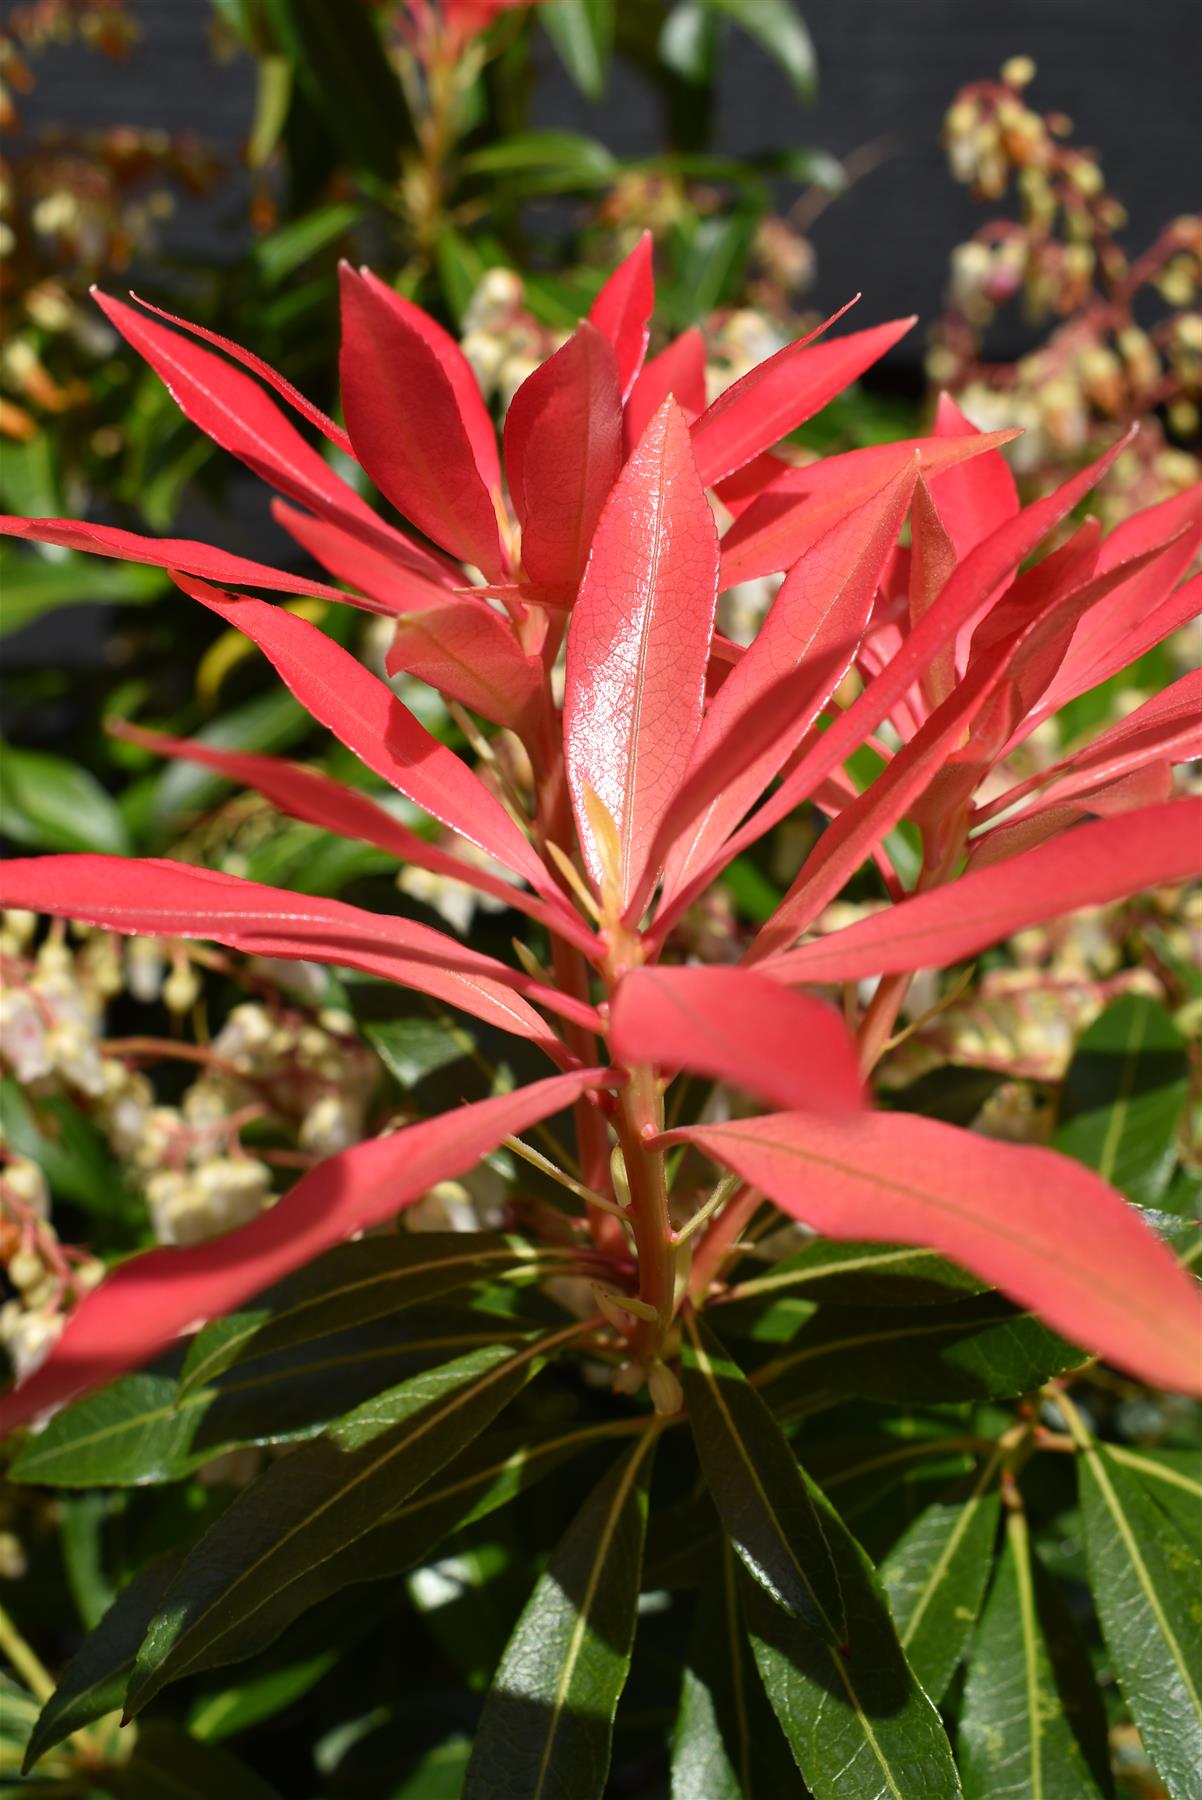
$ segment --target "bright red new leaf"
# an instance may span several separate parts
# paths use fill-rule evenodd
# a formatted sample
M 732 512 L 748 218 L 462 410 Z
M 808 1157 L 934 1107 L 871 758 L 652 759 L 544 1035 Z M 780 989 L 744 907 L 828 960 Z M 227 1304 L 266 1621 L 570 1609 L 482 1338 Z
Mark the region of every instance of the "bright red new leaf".
M 333 1157 L 302 1178 L 275 1207 L 249 1223 L 210 1242 L 188 1249 L 160 1248 L 127 1261 L 76 1307 L 50 1359 L 19 1387 L 0 1397 L 0 1435 L 151 1359 L 183 1331 L 229 1311 L 342 1240 L 392 1218 L 437 1183 L 470 1170 L 507 1135 L 520 1133 L 605 1081 L 604 1071 L 585 1070 L 550 1078 L 352 1147 Z
M 524 654 L 507 622 L 487 603 L 468 596 L 451 605 L 400 616 L 386 662 L 389 675 L 406 672 L 494 722 L 522 732 L 534 724 L 543 700 L 544 674 L 541 659 Z
M 623 976 L 611 1006 L 609 1044 L 617 1061 L 629 1064 L 650 1061 L 669 1071 L 683 1069 L 730 1083 L 783 1107 L 837 1113 L 859 1110 L 865 1102 L 854 1046 L 841 1016 L 831 1007 L 743 969 L 708 967 L 642 967 Z
M 653 248 L 651 232 L 645 231 L 633 251 L 608 278 L 590 309 L 589 320 L 613 345 L 623 401 L 629 396 L 642 368 L 648 344 L 655 296 L 652 260 Z
M 704 411 L 707 403 L 706 376 L 706 346 L 701 332 L 695 327 L 691 327 L 644 366 L 625 405 L 624 440 L 627 453 L 635 447 L 652 418 L 669 396 L 675 399 L 690 423 Z
M 491 581 L 504 578 L 506 561 L 500 541 L 496 501 L 482 476 L 458 395 L 437 348 L 393 303 L 391 294 L 341 266 L 342 327 L 341 377 L 344 409 L 355 454 L 378 487 L 408 520 L 455 557 L 477 565 Z
M 685 421 L 676 402 L 668 400 L 656 415 L 613 490 L 601 518 L 569 631 L 564 716 L 565 754 L 579 836 L 594 880 L 602 886 L 606 858 L 590 821 L 586 789 L 597 795 L 616 825 L 621 868 L 612 872 L 625 905 L 640 886 L 651 841 L 684 773 L 698 730 L 717 596 L 718 545 L 713 516 L 697 475 Z
M 519 386 L 507 412 L 504 433 L 505 460 L 511 498 L 522 530 L 522 564 L 531 582 L 562 595 L 566 604 L 574 599 L 600 512 L 621 468 L 623 416 L 618 367 L 610 341 L 586 320 L 571 338 Z
M 763 973 L 787 982 L 841 982 L 878 974 L 941 967 L 969 956 L 1027 926 L 1088 906 L 1119 900 L 1149 888 L 1188 879 L 1202 873 L 1202 801 L 1186 799 L 1086 825 L 1000 865 L 977 871 L 842 930 L 760 964 Z
M 1048 1150 L 996 1142 L 917 1115 L 875 1114 L 843 1119 L 787 1113 L 673 1131 L 665 1141 L 691 1141 L 773 1199 L 783 1210 L 828 1237 L 917 1244 L 948 1256 L 1074 1340 L 1152 1385 L 1190 1394 L 1202 1393 L 1202 1300 L 1193 1281 L 1122 1197 L 1091 1171 Z

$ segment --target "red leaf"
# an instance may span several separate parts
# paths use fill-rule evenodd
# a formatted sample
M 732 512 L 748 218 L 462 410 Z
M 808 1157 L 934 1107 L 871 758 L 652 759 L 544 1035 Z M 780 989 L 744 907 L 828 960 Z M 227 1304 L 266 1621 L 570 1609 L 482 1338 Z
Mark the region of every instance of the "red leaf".
M 848 709 L 813 744 L 790 771 L 775 793 L 726 844 L 674 903 L 678 910 L 717 869 L 778 823 L 874 732 L 947 644 L 954 643 L 960 630 L 980 609 L 982 599 L 996 592 L 1018 565 L 1106 472 L 1128 440 L 1123 439 L 1092 465 L 1012 519 L 970 553 L 898 652 Z
M 344 1239 L 389 1220 L 440 1181 L 466 1173 L 508 1135 L 519 1134 L 603 1082 L 604 1072 L 588 1070 L 549 1078 L 507 1095 L 490 1098 L 351 1148 L 331 1158 L 303 1177 L 274 1207 L 246 1225 L 195 1248 L 159 1248 L 127 1261 L 77 1306 L 49 1360 L 22 1385 L 0 1397 L 0 1435 L 147 1362 L 183 1331 L 231 1310 Z
M 701 331 L 691 326 L 642 369 L 626 403 L 624 423 L 624 441 L 627 454 L 634 448 L 654 415 L 669 396 L 675 399 L 690 422 L 704 411 L 706 406 L 706 347 Z
M 1191 1279 L 1122 1197 L 1090 1171 L 1049 1150 L 996 1142 L 933 1120 L 901 1114 L 871 1114 L 843 1119 L 788 1113 L 672 1132 L 667 1141 L 689 1140 L 762 1191 L 787 1212 L 829 1238 L 911 1243 L 948 1256 L 1065 1334 L 1150 1384 L 1192 1394 L 1202 1391 L 1198 1351 L 1202 1304 Z
M 689 766 L 689 776 L 710 759 L 717 775 L 724 750 L 745 733 L 751 715 L 788 670 L 812 668 L 813 684 L 794 688 L 783 731 L 754 762 L 718 786 L 703 811 L 683 816 L 684 789 L 669 811 L 663 831 L 676 841 L 666 864 L 664 899 L 668 902 L 733 830 L 779 771 L 849 668 L 868 619 L 880 576 L 904 519 L 917 473 L 914 460 L 871 496 L 849 517 L 838 521 L 793 568 L 774 600 L 759 633 L 709 705 Z
M 285 610 L 245 596 L 233 596 L 186 577 L 176 577 L 179 586 L 257 644 L 302 705 L 377 774 L 420 807 L 545 892 L 556 887 L 520 830 L 484 784 L 451 750 L 438 742 L 379 680 L 316 627 Z
M 501 476 L 496 430 L 480 390 L 475 372 L 455 338 L 427 313 L 365 268 L 360 271 L 361 278 L 409 331 L 417 334 L 434 354 L 453 390 L 464 429 L 468 437 L 481 480 L 490 493 L 501 493 Z
M 123 933 L 205 939 L 254 955 L 326 962 L 367 972 L 428 994 L 539 1045 L 558 1062 L 564 1059 L 563 1047 L 539 1015 L 519 995 L 527 992 L 580 1024 L 597 1028 L 596 1012 L 425 925 L 396 916 L 375 914 L 344 903 L 280 890 L 220 872 L 163 859 L 129 859 L 92 853 L 11 860 L 0 873 L 4 904 L 94 924 Z
M 1087 906 L 1105 904 L 1157 886 L 1191 878 L 1202 869 L 1202 801 L 1187 799 L 1087 825 L 998 866 L 977 871 L 760 965 L 763 973 L 787 982 L 840 982 L 878 974 L 948 966 L 1028 926 Z
M 375 602 L 380 610 L 391 614 L 454 603 L 456 596 L 454 588 L 430 577 L 431 560 L 423 555 L 420 566 L 414 566 L 398 556 L 391 556 L 357 538 L 337 524 L 310 516 L 275 498 L 270 505 L 273 517 L 311 556 L 337 578 Z M 457 569 L 453 579 L 463 579 Z
M 217 581 L 237 582 L 292 594 L 346 602 L 354 597 L 329 585 L 259 563 L 192 540 L 147 538 L 121 529 L 63 519 L 27 519 L 0 515 L 0 535 L 61 547 L 170 570 L 175 569 Z
M 645 967 L 632 970 L 621 980 L 611 1006 L 609 1044 L 616 1061 L 628 1065 L 650 1062 L 672 1071 L 684 1069 L 744 1088 L 782 1107 L 841 1112 L 857 1110 L 865 1104 L 854 1045 L 840 1016 L 830 1006 L 739 968 Z
M 214 354 L 151 321 L 137 311 L 93 289 L 93 296 L 110 321 L 162 379 L 182 412 L 217 444 L 238 457 L 267 483 L 324 516 L 331 516 L 389 549 L 400 547 L 416 558 L 422 552 L 380 521 L 361 497 L 327 465 L 315 449 L 302 437 L 258 384 Z
M 842 516 L 902 469 L 917 464 L 925 476 L 983 452 L 1020 434 L 1015 431 L 1004 431 L 973 439 L 916 438 L 852 451 L 795 468 L 776 462 L 776 472 L 757 496 L 737 508 L 736 522 L 723 538 L 723 587 L 790 567 L 836 518 Z M 724 483 L 721 492 L 725 504 L 734 483 Z
M 404 615 L 398 619 L 395 636 L 387 657 L 388 674 L 406 672 L 498 724 L 521 731 L 530 724 L 545 691 L 542 659 L 523 654 L 509 625 L 488 603 L 466 597 L 453 604 Z
M 967 869 L 971 872 L 1030 849 L 1078 824 L 1084 816 L 1107 817 L 1168 802 L 1174 796 L 1173 766 L 1167 761 L 1152 761 L 1112 781 L 1103 780 L 1088 786 L 1066 801 L 1037 802 L 1010 820 L 970 839 Z
M 995 449 L 930 476 L 932 499 L 955 548 L 957 559 L 962 560 L 968 552 L 1019 512 L 1019 499 L 1014 478 L 1004 458 Z M 934 427 L 936 436 L 953 442 L 978 439 L 982 436 L 947 393 L 942 393 L 938 403 Z
M 609 340 L 586 320 L 558 351 L 531 374 L 514 395 L 505 420 L 504 450 L 511 497 L 522 529 L 522 565 L 533 583 L 563 592 L 565 602 L 574 598 L 600 512 L 622 464 L 622 408 L 617 365 Z
M 604 860 L 586 810 L 586 788 L 598 794 L 616 824 L 621 856 L 620 891 L 625 904 L 640 885 L 651 841 L 684 773 L 701 722 L 702 700 L 716 603 L 718 548 L 713 516 L 697 476 L 685 420 L 676 403 L 669 399 L 655 416 L 612 491 L 599 523 L 568 636 L 564 722 L 567 769 L 580 839 L 590 871 L 600 887 Z
M 491 581 L 504 577 L 505 569 L 494 498 L 481 476 L 454 385 L 425 335 L 397 311 L 378 289 L 341 265 L 342 341 L 340 364 L 344 408 L 355 453 L 379 489 L 407 519 L 459 559 L 477 565 Z
M 211 344 L 260 378 L 346 455 L 353 457 L 352 447 L 346 432 L 305 396 L 289 381 L 257 355 L 214 331 L 173 314 L 132 292 L 131 297 L 139 306 L 196 337 Z
M 200 763 L 237 784 L 254 789 L 287 815 L 338 835 L 374 845 L 403 863 L 414 865 L 450 880 L 462 882 L 533 918 L 573 942 L 590 957 L 596 954 L 596 938 L 569 904 L 552 896 L 546 902 L 477 864 L 451 854 L 412 831 L 366 795 L 318 771 L 265 754 L 220 750 L 202 742 L 181 740 L 122 721 L 108 721 L 109 733 L 163 756 Z
M 635 248 L 606 281 L 589 311 L 589 320 L 612 344 L 615 352 L 623 402 L 629 396 L 642 368 L 649 340 L 651 316 L 654 308 L 653 244 L 651 233 L 645 230 Z
M 746 960 L 755 963 L 795 942 L 899 821 L 907 816 L 944 768 L 1002 679 L 1001 668 L 990 668 L 967 676 L 855 801 L 843 809 L 818 842 L 778 907 L 752 944 Z
M 915 322 L 913 318 L 882 325 L 812 349 L 807 347 L 847 310 L 846 306 L 808 335 L 757 366 L 726 390 L 693 425 L 694 454 L 704 487 L 724 479 L 816 413 L 891 348 Z

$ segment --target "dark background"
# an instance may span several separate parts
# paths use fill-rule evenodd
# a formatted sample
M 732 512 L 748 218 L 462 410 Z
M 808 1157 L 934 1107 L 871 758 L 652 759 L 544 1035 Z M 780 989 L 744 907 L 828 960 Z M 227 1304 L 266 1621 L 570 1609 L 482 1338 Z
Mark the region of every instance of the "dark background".
M 718 106 L 718 149 L 735 154 L 810 144 L 841 155 L 883 140 L 887 159 L 819 219 L 813 234 L 819 260 L 815 302 L 826 310 L 862 288 L 866 318 L 917 312 L 927 322 L 938 313 L 949 252 L 984 216 L 949 178 L 937 140 L 943 113 L 960 84 L 994 75 L 1007 56 L 1028 53 L 1039 65 L 1031 101 L 1070 114 L 1080 141 L 1099 150 L 1111 189 L 1129 209 L 1129 243 L 1141 248 L 1171 216 L 1197 208 L 1202 168 L 1199 73 L 1202 68 L 1202 6 L 1192 0 L 838 0 L 812 0 L 802 8 L 818 52 L 819 92 L 816 104 L 803 108 L 768 56 L 733 29 L 727 36 Z M 20 107 L 26 130 L 59 123 L 78 128 L 126 122 L 198 131 L 235 162 L 251 117 L 254 71 L 249 57 L 215 67 L 207 49 L 212 16 L 208 0 L 133 0 L 144 39 L 128 64 L 111 64 L 74 49 L 51 50 L 38 57 L 38 86 Z M 620 156 L 653 152 L 663 143 L 655 98 L 637 76 L 616 62 L 605 102 L 589 106 L 570 85 L 546 40 L 540 40 L 546 78 L 538 87 L 534 125 L 576 129 L 598 137 Z M 218 202 L 183 204 L 160 235 L 164 252 L 209 258 L 235 258 L 247 232 L 244 191 L 226 184 Z M 898 364 L 918 363 L 923 343 L 916 332 L 894 354 Z M 1019 346 L 1002 335 L 995 342 L 1002 356 Z

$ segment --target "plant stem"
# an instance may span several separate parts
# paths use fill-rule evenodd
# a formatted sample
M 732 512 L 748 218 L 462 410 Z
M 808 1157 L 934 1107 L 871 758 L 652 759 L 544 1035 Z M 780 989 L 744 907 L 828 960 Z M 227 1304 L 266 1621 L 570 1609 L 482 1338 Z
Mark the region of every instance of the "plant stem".
M 30 1692 L 43 1704 L 55 1690 L 55 1683 L 34 1651 L 17 1629 L 7 1612 L 0 1606 L 0 1650 Z
M 647 1148 L 644 1138 L 648 1126 L 654 1133 L 663 1130 L 663 1102 L 653 1069 L 644 1065 L 631 1070 L 628 1086 L 619 1093 L 614 1121 L 625 1164 L 630 1196 L 629 1220 L 637 1249 L 639 1280 L 638 1299 L 655 1309 L 656 1319 L 639 1321 L 632 1343 L 636 1354 L 649 1363 L 658 1357 L 674 1313 L 676 1257 L 670 1228 L 663 1153 Z
M 762 1197 L 757 1189 L 745 1185 L 734 1194 L 719 1215 L 705 1230 L 693 1258 L 688 1288 L 690 1299 L 699 1304 L 717 1277 L 721 1268 L 744 1229 L 760 1206 Z

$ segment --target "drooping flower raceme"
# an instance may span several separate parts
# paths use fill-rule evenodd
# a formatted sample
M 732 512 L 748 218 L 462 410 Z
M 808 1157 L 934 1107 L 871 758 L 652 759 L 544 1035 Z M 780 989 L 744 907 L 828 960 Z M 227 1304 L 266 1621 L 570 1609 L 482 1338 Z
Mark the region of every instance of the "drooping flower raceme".
M 702 1303 L 749 1213 L 764 1197 L 824 1235 L 930 1246 L 1090 1349 L 1155 1385 L 1197 1392 L 1199 1303 L 1191 1281 L 1131 1206 L 1095 1174 L 1045 1149 L 996 1142 L 927 1118 L 872 1109 L 865 1082 L 891 1035 L 913 974 L 966 958 L 1028 924 L 1191 876 L 1202 848 L 1198 801 L 1173 797 L 1172 765 L 1199 754 L 1199 678 L 1188 675 L 1060 764 L 1020 780 L 1007 759 L 1053 711 L 1129 664 L 1199 610 L 1197 494 L 1131 518 L 1105 540 L 1088 518 L 1036 562 L 1120 448 L 1023 511 L 998 444 L 944 403 L 932 436 L 797 465 L 773 447 L 891 348 L 910 321 L 791 344 L 705 407 L 701 339 L 692 333 L 646 361 L 653 280 L 645 242 L 605 285 L 588 319 L 516 392 L 501 446 L 460 347 L 439 326 L 370 274 L 343 270 L 342 429 L 250 353 L 197 328 L 100 295 L 105 314 L 164 380 L 186 415 L 276 489 L 275 519 L 327 572 L 308 580 L 206 546 L 62 520 L 3 521 L 7 534 L 167 566 L 180 591 L 253 639 L 300 702 L 378 777 L 483 855 L 471 862 L 403 827 L 370 797 L 308 767 L 164 738 L 149 741 L 256 789 L 283 811 L 516 907 L 549 943 L 549 966 L 504 963 L 425 925 L 179 863 L 85 855 L 10 862 L 4 904 L 158 937 L 199 937 L 268 957 L 314 959 L 398 982 L 530 1042 L 552 1065 L 546 1078 L 340 1152 L 306 1175 L 271 1211 L 209 1243 L 134 1257 L 79 1303 L 49 1361 L 0 1403 L 4 1430 L 149 1359 L 182 1329 L 230 1308 L 338 1240 L 384 1220 L 542 1119 L 571 1106 L 604 1313 L 630 1338 L 630 1381 L 649 1375 L 658 1405 L 673 1406 L 674 1316 L 685 1292 Z M 389 664 L 521 739 L 534 772 L 534 805 L 512 811 L 375 676 L 313 625 L 247 588 L 344 602 L 396 620 Z M 735 856 L 803 804 L 829 822 L 740 966 L 682 966 L 673 929 Z M 768 1110 L 665 1128 L 665 1090 L 681 1070 L 744 1090 Z M 668 1219 L 667 1151 L 682 1143 L 729 1175 L 679 1230 Z M 756 639 L 743 649 L 714 628 L 717 597 L 736 582 L 785 576 Z M 847 928 L 815 934 L 830 901 L 871 861 L 891 904 Z M 387 522 L 327 462 L 278 402 L 358 462 L 414 533 Z M 906 883 L 890 858 L 890 833 L 905 819 L 921 832 L 921 872 Z M 861 790 L 848 761 L 868 744 L 882 768 Z M 809 989 L 844 988 L 843 1012 Z

